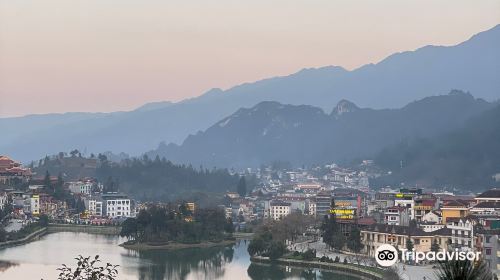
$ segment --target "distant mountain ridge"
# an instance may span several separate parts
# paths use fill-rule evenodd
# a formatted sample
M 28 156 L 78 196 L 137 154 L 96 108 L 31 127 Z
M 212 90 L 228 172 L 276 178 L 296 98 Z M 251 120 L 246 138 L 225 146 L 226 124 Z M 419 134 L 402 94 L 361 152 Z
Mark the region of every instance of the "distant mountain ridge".
M 43 121 L 48 117 L 43 115 L 18 118 L 8 118 L 0 119 L 0 129 L 8 132 L 7 136 L 0 140 L 0 151 L 22 161 L 37 159 L 46 155 L 77 148 L 82 151 L 95 152 L 103 151 L 120 152 L 137 155 L 154 148 L 162 141 L 169 143 L 181 143 L 190 134 L 206 129 L 218 121 L 243 107 L 251 107 L 263 101 L 275 101 L 285 104 L 317 106 L 329 112 L 342 99 L 349 100 L 361 107 L 380 108 L 396 108 L 414 100 L 420 99 L 428 95 L 443 94 L 454 88 L 470 91 L 476 96 L 491 101 L 500 98 L 500 81 L 497 76 L 500 71 L 500 24 L 489 30 L 478 34 L 463 43 L 451 47 L 428 46 L 409 52 L 394 54 L 376 64 L 369 64 L 349 72 L 339 66 L 330 66 L 314 69 L 305 69 L 288 76 L 272 78 L 236 86 L 227 90 L 213 89 L 198 97 L 175 103 L 156 103 L 147 105 L 134 111 L 105 114 L 64 115 L 52 115 L 53 121 Z
M 473 190 L 489 189 L 495 186 L 500 187 L 500 104 L 472 118 L 459 127 L 436 137 L 406 139 L 379 152 L 375 158 L 376 165 L 392 170 L 392 174 L 378 180 L 378 184 L 384 185 L 389 184 L 398 185 L 402 182 L 409 184 L 417 184 L 421 186 L 443 186 Z
M 257 166 L 277 160 L 288 161 L 295 165 L 329 163 L 333 161 L 351 160 L 355 158 L 372 156 L 384 147 L 398 142 L 405 138 L 420 137 L 431 137 L 460 126 L 467 119 L 495 106 L 481 99 L 475 99 L 471 94 L 458 91 L 453 91 L 447 95 L 429 97 L 411 103 L 400 109 L 385 109 L 379 110 L 360 108 L 348 101 L 342 100 L 329 115 L 320 108 L 307 105 L 286 105 L 270 101 L 262 102 L 251 108 L 243 108 L 218 122 L 205 131 L 190 136 L 180 145 L 171 144 L 167 145 L 163 144 L 157 149 L 148 153 L 150 157 L 163 156 L 175 162 L 198 164 L 209 166 L 242 168 L 249 166 Z

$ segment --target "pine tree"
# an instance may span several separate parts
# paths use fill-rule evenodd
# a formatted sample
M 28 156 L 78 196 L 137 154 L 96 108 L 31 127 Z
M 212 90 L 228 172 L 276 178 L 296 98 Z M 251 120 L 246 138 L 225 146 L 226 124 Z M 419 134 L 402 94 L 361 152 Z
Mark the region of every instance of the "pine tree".
M 238 194 L 242 197 L 245 197 L 247 192 L 247 190 L 245 176 L 241 176 L 237 186 L 237 190 Z

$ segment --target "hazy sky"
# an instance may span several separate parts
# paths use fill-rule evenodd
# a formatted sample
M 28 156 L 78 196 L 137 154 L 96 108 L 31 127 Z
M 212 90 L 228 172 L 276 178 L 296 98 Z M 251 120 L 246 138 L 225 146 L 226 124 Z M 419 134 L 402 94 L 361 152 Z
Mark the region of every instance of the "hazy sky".
M 234 85 L 273 76 L 290 74 L 303 68 L 337 65 L 352 69 L 367 63 L 374 63 L 395 52 L 415 49 L 425 45 L 453 45 L 465 40 L 474 34 L 492 27 L 500 22 L 500 0 L 473 1 L 469 0 L 411 1 L 396 0 L 338 1 L 252 0 L 248 1 L 226 0 L 207 1 L 125 0 L 0 0 L 0 116 L 13 116 L 36 113 L 78 111 L 102 111 L 129 110 L 147 102 L 163 100 L 175 101 L 198 95 L 213 87 L 228 88 Z

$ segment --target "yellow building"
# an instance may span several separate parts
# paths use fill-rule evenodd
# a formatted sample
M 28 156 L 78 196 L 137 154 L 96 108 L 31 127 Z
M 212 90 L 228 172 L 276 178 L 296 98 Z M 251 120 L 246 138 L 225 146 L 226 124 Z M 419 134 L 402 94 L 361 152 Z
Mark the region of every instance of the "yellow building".
M 457 200 L 453 200 L 455 201 L 450 201 L 441 207 L 442 219 L 442 223 L 446 225 L 446 220 L 449 218 L 463 218 L 469 215 L 469 208 L 467 204 L 467 203 Z
M 400 249 L 406 249 L 407 240 L 410 239 L 414 245 L 415 251 L 429 252 L 433 243 L 438 243 L 440 248 L 447 250 L 451 239 L 451 230 L 447 228 L 443 228 L 432 232 L 426 232 L 419 228 L 411 228 L 404 226 L 377 224 L 361 230 L 361 241 L 363 245 L 363 253 L 373 258 L 378 247 L 384 244 L 389 244 Z

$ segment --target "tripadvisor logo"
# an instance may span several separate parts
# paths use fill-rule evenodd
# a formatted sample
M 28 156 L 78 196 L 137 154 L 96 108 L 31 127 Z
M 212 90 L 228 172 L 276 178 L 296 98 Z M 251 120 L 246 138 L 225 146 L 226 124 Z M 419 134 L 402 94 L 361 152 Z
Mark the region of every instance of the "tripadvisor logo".
M 465 261 L 463 260 L 475 261 L 480 259 L 480 252 L 464 251 L 459 251 L 457 248 L 453 251 L 449 251 L 443 250 L 436 252 L 431 251 L 427 252 L 421 252 L 414 249 L 410 251 L 406 249 L 400 249 L 401 258 L 403 262 L 404 261 L 412 260 L 418 263 L 425 260 L 428 261 L 447 261 L 456 260 Z M 380 265 L 386 267 L 391 266 L 397 262 L 398 258 L 398 252 L 396 248 L 391 245 L 387 244 L 383 244 L 377 248 L 375 255 L 376 262 Z
M 398 258 L 398 253 L 396 249 L 396 248 L 391 245 L 387 244 L 383 244 L 376 249 L 375 256 L 376 262 L 380 265 L 386 267 L 394 265 L 397 262 Z

